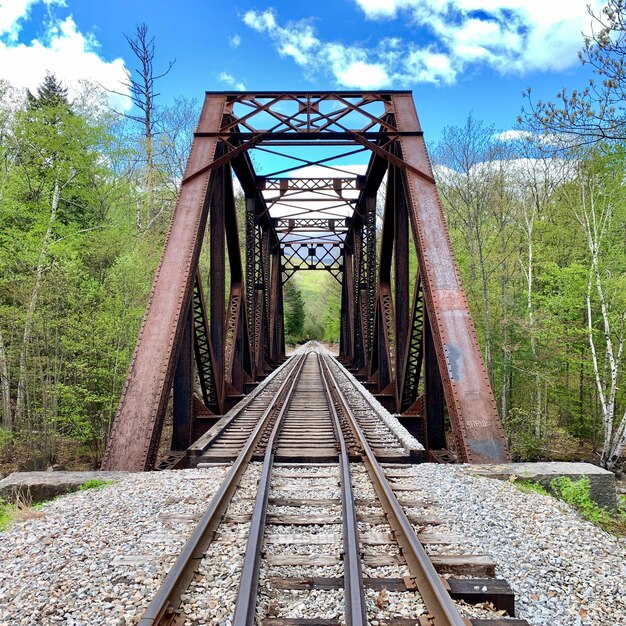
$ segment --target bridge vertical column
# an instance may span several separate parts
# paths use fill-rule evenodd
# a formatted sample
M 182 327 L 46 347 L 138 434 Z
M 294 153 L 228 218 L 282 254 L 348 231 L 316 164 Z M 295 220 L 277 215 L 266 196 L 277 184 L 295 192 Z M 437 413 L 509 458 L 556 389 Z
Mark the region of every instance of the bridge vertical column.
M 401 171 L 395 167 L 391 167 L 388 176 L 394 176 L 395 204 L 394 238 L 395 300 L 395 335 L 394 339 L 396 359 L 395 386 L 396 412 L 400 411 L 404 379 L 403 356 L 409 340 L 409 314 L 410 310 L 409 295 L 409 227 L 408 212 Z
M 479 347 L 474 326 L 449 237 L 430 162 L 411 95 L 407 94 L 393 94 L 391 98 L 398 131 L 408 133 L 399 137 L 402 157 L 405 163 L 406 183 L 412 228 L 424 287 L 424 297 L 438 365 L 455 441 L 456 451 L 461 461 L 474 463 L 505 461 L 509 459 L 504 431 L 498 415 L 495 401 Z
M 377 336 L 375 340 L 375 345 L 377 350 L 378 392 L 387 395 L 393 392 L 395 385 L 395 345 L 394 340 L 395 328 L 393 300 L 391 284 L 391 274 L 393 257 L 395 222 L 395 177 L 391 168 L 388 176 L 380 253 L 377 311 L 375 325 Z
M 401 402 L 400 407 L 402 415 L 399 419 L 404 426 L 421 441 L 426 443 L 425 430 L 424 395 L 418 396 L 420 388 L 420 381 L 422 373 L 424 356 L 424 310 L 423 293 L 420 273 L 418 268 L 414 283 L 413 302 L 411 309 L 408 339 L 406 344 L 400 352 L 399 365 L 403 372 L 400 398 Z
M 361 298 L 360 281 L 362 272 L 363 252 L 362 248 L 363 240 L 362 236 L 363 228 L 362 220 L 358 219 L 353 224 L 352 242 L 353 250 L 352 258 L 353 260 L 353 281 L 352 288 L 354 296 L 353 309 L 353 353 L 350 365 L 358 371 L 363 367 L 363 351 L 364 353 L 362 318 L 361 315 Z
M 210 211 L 210 266 L 209 287 L 210 333 L 213 350 L 216 384 L 219 388 L 218 395 L 220 402 L 220 413 L 224 413 L 225 377 L 225 278 L 225 243 L 224 220 L 225 213 L 224 198 L 224 168 L 219 168 L 215 175 L 215 181 Z
M 202 134 L 194 141 L 159 267 L 156 273 L 151 293 L 119 407 L 113 423 L 103 463 L 103 469 L 135 471 L 149 469 L 153 466 L 173 382 L 174 371 L 187 318 L 209 206 L 207 199 L 215 177 L 213 170 L 206 168 L 218 154 L 219 138 L 203 134 L 216 132 L 220 129 L 226 105 L 226 96 L 222 94 L 206 94 L 197 130 Z
M 224 224 L 228 254 L 230 282 L 230 290 L 225 333 L 225 371 L 226 381 L 232 385 L 228 395 L 238 397 L 244 390 L 244 380 L 250 380 L 252 373 L 249 350 L 249 340 L 247 323 L 245 291 L 243 287 L 243 271 L 240 246 L 236 203 L 230 166 L 226 166 L 224 178 L 224 195 L 225 203 Z
M 279 247 L 276 260 L 278 269 L 278 315 L 277 319 L 278 327 L 277 350 L 279 359 L 285 359 L 285 355 L 284 315 L 284 299 L 282 275 L 282 260 Z
M 280 247 L 277 245 L 270 251 L 270 275 L 269 298 L 269 320 L 270 342 L 270 360 L 275 361 L 281 358 L 282 348 L 282 340 L 280 334 L 280 322 L 279 318 L 282 314 L 283 307 L 282 300 L 282 280 Z
M 184 450 L 193 442 L 193 386 L 194 378 L 193 361 L 194 357 L 193 334 L 193 321 L 192 308 L 190 302 L 184 325 L 174 378 L 173 389 L 173 426 L 171 446 L 171 450 Z
M 342 296 L 341 323 L 341 338 L 340 355 L 344 357 L 347 363 L 350 363 L 354 357 L 354 306 L 355 302 L 354 287 L 354 271 L 353 269 L 354 257 L 351 246 L 345 245 L 343 253 Z
M 366 197 L 365 218 L 363 231 L 365 242 L 362 248 L 364 255 L 364 263 L 363 279 L 360 286 L 361 292 L 362 314 L 363 322 L 365 354 L 369 354 L 372 349 L 373 343 L 375 308 L 378 297 L 376 281 L 377 272 L 376 211 L 376 197 L 375 193 Z
M 444 392 L 437 357 L 430 320 L 427 312 L 425 310 L 424 315 L 424 384 L 424 404 L 427 450 L 441 450 L 447 448 L 445 432 L 444 407 Z
M 246 263 L 246 278 L 247 314 L 249 323 L 250 343 L 252 370 L 252 376 L 257 377 L 258 365 L 257 358 L 259 348 L 257 344 L 260 329 L 257 324 L 256 317 L 255 297 L 256 291 L 256 267 L 257 245 L 256 204 L 256 198 L 246 195 L 245 199 L 246 239 L 245 249 L 246 253 L 245 257 Z
M 260 255 L 261 281 L 262 291 L 263 313 L 262 321 L 263 343 L 263 356 L 264 364 L 272 368 L 271 345 L 271 339 L 270 294 L 271 288 L 270 284 L 271 278 L 271 255 L 269 229 L 261 227 Z

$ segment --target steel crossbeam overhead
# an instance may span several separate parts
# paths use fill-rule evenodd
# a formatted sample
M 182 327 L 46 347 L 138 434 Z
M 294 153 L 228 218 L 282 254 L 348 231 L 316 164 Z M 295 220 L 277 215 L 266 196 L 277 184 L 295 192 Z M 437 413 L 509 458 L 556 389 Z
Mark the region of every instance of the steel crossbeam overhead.
M 432 170 L 410 91 L 366 92 L 211 92 L 206 95 L 186 171 L 120 403 L 109 437 L 104 468 L 142 471 L 157 466 L 161 450 L 169 459 L 184 459 L 184 450 L 284 359 L 283 283 L 300 270 L 324 269 L 341 283 L 340 360 L 422 440 L 434 459 L 447 455 L 468 462 L 500 462 L 508 459 L 505 439 L 450 242 Z M 244 193 L 241 199 L 235 195 L 234 176 Z M 162 437 L 171 418 L 171 441 Z M 204 244 L 209 255 L 199 255 Z

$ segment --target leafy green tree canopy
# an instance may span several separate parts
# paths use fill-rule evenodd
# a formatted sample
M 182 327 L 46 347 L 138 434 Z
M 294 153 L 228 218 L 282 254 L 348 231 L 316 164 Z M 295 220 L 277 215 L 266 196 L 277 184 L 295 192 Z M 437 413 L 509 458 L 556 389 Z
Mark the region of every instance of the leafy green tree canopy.
M 285 326 L 285 333 L 288 341 L 299 341 L 303 338 L 305 315 L 304 303 L 301 291 L 293 280 L 288 280 L 284 287 Z

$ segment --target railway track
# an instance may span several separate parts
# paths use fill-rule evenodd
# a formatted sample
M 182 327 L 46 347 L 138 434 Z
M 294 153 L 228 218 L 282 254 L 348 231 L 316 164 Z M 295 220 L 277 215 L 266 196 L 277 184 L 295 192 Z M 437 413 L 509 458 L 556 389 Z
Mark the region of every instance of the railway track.
M 493 579 L 493 562 L 479 555 L 446 553 L 450 545 L 463 545 L 464 539 L 436 530 L 444 521 L 424 513 L 428 495 L 410 491 L 410 465 L 380 463 L 337 379 L 337 364 L 325 354 L 311 351 L 295 356 L 283 375 L 263 397 L 263 402 L 251 402 L 245 442 L 236 441 L 239 451 L 227 476 L 143 616 L 140 626 L 172 624 L 213 624 L 202 609 L 220 581 L 205 581 L 211 561 L 237 550 L 230 565 L 233 575 L 240 576 L 236 597 L 219 597 L 219 601 L 233 605 L 232 618 L 224 624 L 276 626 L 330 626 L 371 624 L 375 626 L 521 626 L 527 623 L 501 614 L 514 615 L 513 594 L 505 581 Z M 253 490 L 257 484 L 255 498 L 238 497 L 237 493 Z
M 189 449 L 192 465 L 196 465 L 234 461 L 247 441 L 268 403 L 277 392 L 283 380 L 296 365 L 293 359 L 282 366 L 275 377 L 264 386 L 261 391 L 235 407 Z M 319 424 L 314 424 L 317 409 L 324 400 L 320 393 L 320 389 L 310 385 L 308 391 L 304 388 L 310 375 L 305 373 L 299 389 L 299 400 L 295 400 L 294 409 L 299 408 L 299 416 L 295 425 L 285 425 L 276 458 L 280 462 L 326 462 L 336 460 L 334 435 L 328 430 L 330 423 L 326 422 L 325 431 L 316 430 Z M 409 463 L 418 460 L 421 453 L 408 452 L 392 431 L 373 417 L 371 409 L 360 407 L 355 409 L 358 418 L 378 459 L 382 461 L 397 463 Z M 264 448 L 259 447 L 252 460 L 262 461 Z M 303 446 L 302 435 L 310 435 L 310 447 Z M 349 453 L 354 460 L 358 459 L 358 453 L 350 448 Z M 330 447 L 323 444 L 330 443 Z

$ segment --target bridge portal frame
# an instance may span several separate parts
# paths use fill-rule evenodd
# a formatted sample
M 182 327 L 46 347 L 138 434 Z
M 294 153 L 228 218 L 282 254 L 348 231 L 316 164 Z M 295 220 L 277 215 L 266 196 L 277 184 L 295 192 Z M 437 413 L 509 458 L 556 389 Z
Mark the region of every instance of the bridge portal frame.
M 455 456 L 465 462 L 499 462 L 508 460 L 506 442 L 449 238 L 429 158 L 410 91 L 348 92 L 207 92 L 176 205 L 116 417 L 113 423 L 103 465 L 107 469 L 139 471 L 154 468 L 170 399 L 173 419 L 171 451 L 180 453 L 285 358 L 282 285 L 285 275 L 302 268 L 285 257 L 285 248 L 308 244 L 301 232 L 312 227 L 309 265 L 327 268 L 341 283 L 340 358 L 424 443 L 433 456 L 446 449 L 445 417 L 449 416 Z M 302 167 L 328 167 L 329 176 L 284 177 L 296 166 L 261 175 L 256 172 L 250 154 L 254 149 L 278 154 L 287 147 L 312 145 L 339 150 L 339 161 L 364 151 L 370 155 L 365 175 L 353 175 L 327 158 L 314 160 L 290 156 Z M 300 200 L 295 216 L 272 218 L 270 210 L 277 202 L 304 192 L 322 194 L 331 207 L 305 210 Z M 245 265 L 239 241 L 233 174 L 237 177 L 245 197 Z M 200 249 L 207 238 L 210 258 L 208 284 L 204 283 L 199 268 Z M 377 254 L 377 198 L 386 180 L 380 249 Z M 331 265 L 315 257 L 317 248 L 339 250 L 339 255 Z M 336 211 L 339 205 L 350 207 L 351 215 L 342 221 Z M 413 281 L 409 280 L 414 259 L 418 262 Z

